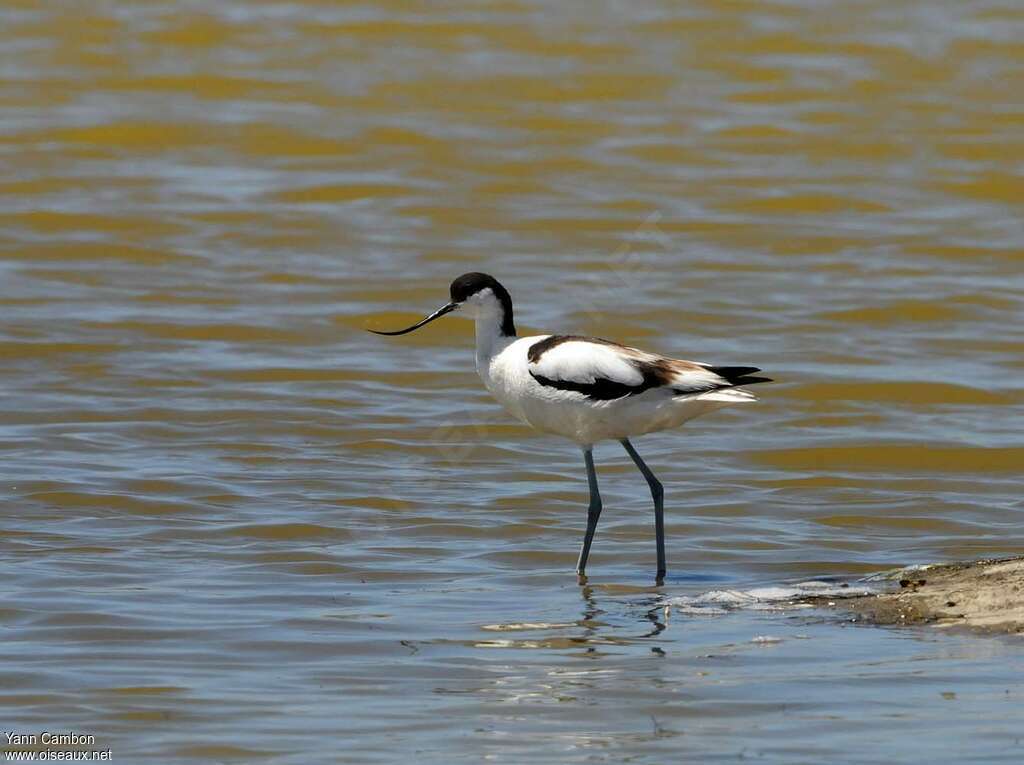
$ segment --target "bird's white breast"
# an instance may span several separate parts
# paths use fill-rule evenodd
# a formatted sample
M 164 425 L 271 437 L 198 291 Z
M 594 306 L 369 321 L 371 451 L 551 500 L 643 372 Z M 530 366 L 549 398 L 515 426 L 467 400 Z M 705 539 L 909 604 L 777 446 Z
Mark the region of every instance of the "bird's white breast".
M 488 359 L 478 357 L 478 371 L 489 392 L 514 416 L 539 431 L 557 434 L 582 444 L 613 437 L 625 424 L 628 428 L 632 423 L 623 423 L 616 415 L 614 401 L 594 402 L 577 393 L 560 390 L 541 385 L 531 376 L 528 352 L 531 346 L 547 337 L 542 335 L 515 339 L 499 352 Z
M 528 414 L 531 383 L 535 384 L 529 374 L 527 362 L 527 351 L 531 345 L 545 336 L 512 338 L 511 342 L 491 356 L 477 354 L 477 370 L 486 388 L 507 410 L 519 419 L 533 426 Z

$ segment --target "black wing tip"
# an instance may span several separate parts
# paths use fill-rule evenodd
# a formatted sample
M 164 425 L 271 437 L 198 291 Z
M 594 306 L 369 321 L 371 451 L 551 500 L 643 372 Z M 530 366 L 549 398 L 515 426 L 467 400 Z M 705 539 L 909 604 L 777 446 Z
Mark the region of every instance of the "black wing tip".
M 708 370 L 721 377 L 731 386 L 740 386 L 775 381 L 771 378 L 762 376 L 758 376 L 753 373 L 761 372 L 760 368 L 747 366 L 706 366 Z
M 729 381 L 733 387 L 743 386 L 760 383 L 774 382 L 774 379 L 760 376 L 743 376 L 729 379 Z
M 721 366 L 703 365 L 706 369 L 727 379 L 734 376 L 743 376 L 762 371 L 760 368 L 749 366 Z

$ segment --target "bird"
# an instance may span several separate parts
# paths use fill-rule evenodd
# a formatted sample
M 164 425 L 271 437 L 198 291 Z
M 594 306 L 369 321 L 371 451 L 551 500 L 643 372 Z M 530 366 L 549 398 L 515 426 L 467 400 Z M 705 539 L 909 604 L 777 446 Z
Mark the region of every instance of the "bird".
M 750 366 L 717 366 L 659 355 L 600 338 L 569 334 L 557 334 L 517 337 L 511 293 L 491 275 L 475 272 L 460 275 L 450 285 L 448 302 L 413 325 L 396 331 L 368 330 L 378 335 L 393 336 L 408 334 L 448 314 L 458 312 L 475 320 L 476 369 L 487 390 L 516 418 L 539 431 L 571 439 L 582 451 L 589 489 L 586 527 L 575 570 L 579 584 L 587 584 L 586 569 L 602 506 L 593 455 L 594 444 L 608 440 L 619 441 L 646 481 L 654 504 L 657 570 L 655 584 L 662 587 L 667 571 L 665 550 L 663 486 L 632 444 L 630 438 L 679 426 L 687 421 L 730 404 L 755 402 L 757 398 L 742 386 L 773 381 L 755 374 L 761 369 Z

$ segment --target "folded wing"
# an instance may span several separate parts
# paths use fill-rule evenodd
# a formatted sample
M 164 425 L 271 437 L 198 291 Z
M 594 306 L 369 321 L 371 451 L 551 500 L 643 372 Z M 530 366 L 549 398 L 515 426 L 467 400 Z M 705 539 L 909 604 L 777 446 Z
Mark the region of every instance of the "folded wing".
M 696 394 L 768 380 L 749 376 L 758 369 L 751 367 L 714 367 L 693 362 L 672 359 L 596 338 L 568 335 L 552 335 L 533 344 L 528 351 L 528 367 L 531 377 L 540 385 L 554 389 L 573 392 L 595 401 L 616 399 L 636 395 L 655 388 L 667 388 L 677 395 Z

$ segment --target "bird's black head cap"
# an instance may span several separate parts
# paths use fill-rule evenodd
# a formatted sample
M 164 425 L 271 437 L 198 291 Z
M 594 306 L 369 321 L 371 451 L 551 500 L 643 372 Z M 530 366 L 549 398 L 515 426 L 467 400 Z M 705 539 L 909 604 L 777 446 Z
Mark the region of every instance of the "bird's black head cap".
M 450 288 L 450 296 L 453 303 L 462 303 L 474 294 L 489 288 L 501 304 L 503 311 L 503 319 L 501 327 L 502 334 L 506 336 L 516 336 L 516 331 L 513 319 L 513 310 L 511 296 L 504 286 L 493 277 L 487 274 L 476 272 L 472 272 L 461 275 L 452 282 Z

